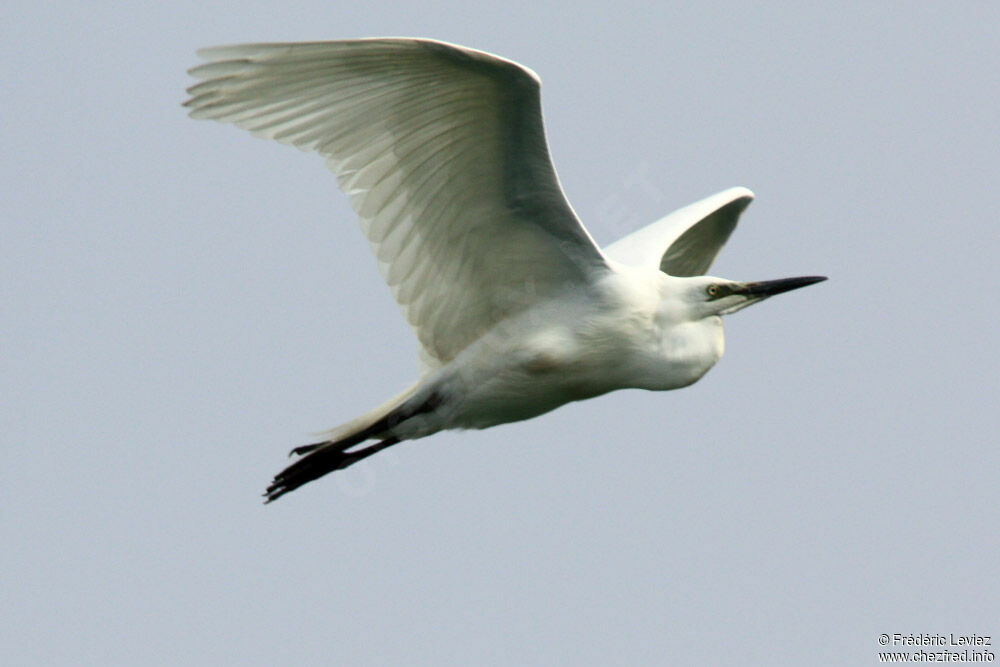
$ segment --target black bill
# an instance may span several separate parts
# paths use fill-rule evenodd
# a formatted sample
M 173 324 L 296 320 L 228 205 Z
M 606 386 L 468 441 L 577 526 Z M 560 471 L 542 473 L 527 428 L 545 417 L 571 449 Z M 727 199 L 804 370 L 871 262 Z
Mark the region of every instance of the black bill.
M 764 298 L 817 283 L 828 279 L 823 276 L 809 276 L 807 277 L 797 277 L 755 282 L 749 282 L 733 289 L 732 294 L 744 294 L 752 298 Z

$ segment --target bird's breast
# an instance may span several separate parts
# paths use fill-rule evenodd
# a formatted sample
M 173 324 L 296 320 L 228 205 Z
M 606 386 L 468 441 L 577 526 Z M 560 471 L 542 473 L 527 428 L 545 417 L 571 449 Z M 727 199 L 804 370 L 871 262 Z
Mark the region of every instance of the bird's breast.
M 670 325 L 658 331 L 658 340 L 652 345 L 637 349 L 635 353 L 635 375 L 637 379 L 636 387 L 654 390 L 666 390 L 684 387 L 696 382 L 710 370 L 721 357 L 724 351 L 724 339 L 721 318 L 711 317 L 701 320 Z

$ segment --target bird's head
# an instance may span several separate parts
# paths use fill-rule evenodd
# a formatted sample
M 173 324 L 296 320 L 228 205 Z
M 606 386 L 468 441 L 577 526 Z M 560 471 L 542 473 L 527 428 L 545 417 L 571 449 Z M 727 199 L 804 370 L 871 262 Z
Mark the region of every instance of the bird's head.
M 827 277 L 817 276 L 797 277 L 755 282 L 738 282 L 710 276 L 699 276 L 684 279 L 684 300 L 695 319 L 730 314 L 774 295 L 824 281 Z

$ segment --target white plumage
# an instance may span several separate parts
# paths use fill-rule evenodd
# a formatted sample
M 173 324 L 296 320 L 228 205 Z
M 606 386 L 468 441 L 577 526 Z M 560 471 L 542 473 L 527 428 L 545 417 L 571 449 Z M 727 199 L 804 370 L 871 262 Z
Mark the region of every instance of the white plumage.
M 814 277 L 753 284 L 703 277 L 753 197 L 749 190 L 736 187 L 687 207 L 600 250 L 575 215 L 560 187 L 544 140 L 537 75 L 512 61 L 460 46 L 419 39 L 372 39 L 320 43 L 241 45 L 200 50 L 207 62 L 190 71 L 203 81 L 189 88 L 191 116 L 230 122 L 253 133 L 322 154 L 358 213 L 382 274 L 421 343 L 421 378 L 410 390 L 331 433 L 329 440 L 294 450 L 307 455 L 278 475 L 266 494 L 269 501 L 332 470 L 342 468 L 403 439 L 418 438 L 446 428 L 478 428 L 535 416 L 565 403 L 625 387 L 669 389 L 695 382 L 722 355 L 721 315 L 773 294 L 817 281 Z
M 191 88 L 192 117 L 229 121 L 257 135 L 321 153 L 352 202 L 379 263 L 380 270 L 415 331 L 429 363 L 436 367 L 447 362 L 495 323 L 547 296 L 564 284 L 585 279 L 589 271 L 602 263 L 601 254 L 566 202 L 549 160 L 542 130 L 537 76 L 520 66 L 480 52 L 419 40 L 363 40 L 315 44 L 253 45 L 205 49 L 199 52 L 209 62 L 190 71 L 206 81 Z

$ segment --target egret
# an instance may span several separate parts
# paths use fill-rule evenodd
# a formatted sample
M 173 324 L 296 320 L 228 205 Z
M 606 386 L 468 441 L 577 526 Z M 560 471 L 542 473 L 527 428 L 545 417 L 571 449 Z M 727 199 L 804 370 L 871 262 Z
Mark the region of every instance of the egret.
M 419 378 L 411 387 L 375 409 L 331 431 L 321 442 L 292 449 L 299 458 L 277 475 L 265 493 L 266 503 L 330 472 L 343 469 L 394 444 L 450 429 L 479 429 L 535 417 L 563 405 L 625 388 L 668 390 L 687 386 L 701 378 L 723 355 L 722 317 L 773 295 L 822 281 L 816 276 L 743 283 L 705 275 L 754 195 L 744 187 L 731 188 L 684 208 L 602 249 L 598 247 L 565 198 L 549 155 L 543 129 L 538 76 L 528 68 L 492 54 L 438 41 L 400 37 L 343 41 L 223 46 L 198 51 L 205 62 L 189 71 L 201 81 L 189 88 L 191 117 L 230 122 L 253 133 L 323 155 L 356 210 L 384 278 L 419 341 Z

